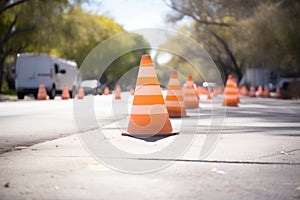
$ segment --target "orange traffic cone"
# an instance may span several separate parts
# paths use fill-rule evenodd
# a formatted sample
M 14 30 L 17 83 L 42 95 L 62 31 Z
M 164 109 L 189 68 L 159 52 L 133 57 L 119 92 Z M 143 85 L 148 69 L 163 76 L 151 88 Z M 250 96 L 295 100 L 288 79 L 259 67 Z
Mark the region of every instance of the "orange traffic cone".
M 184 88 L 184 101 L 186 108 L 199 108 L 199 97 L 196 92 L 194 86 L 194 84 L 192 76 L 189 76 L 187 80 L 186 85 Z
M 105 95 L 109 95 L 110 91 L 108 87 L 105 87 L 103 94 Z
M 63 89 L 61 98 L 64 100 L 66 100 L 70 99 L 70 94 L 68 88 L 67 84 L 66 86 L 65 84 Z
M 253 85 L 251 85 L 249 95 L 249 97 L 256 97 L 256 95 L 255 86 Z
M 263 96 L 269 98 L 270 96 L 270 90 L 268 86 L 265 86 L 264 89 Z
M 208 88 L 207 100 L 211 100 L 212 99 L 211 94 L 211 90 L 212 89 Z
M 257 92 L 257 96 L 262 97 L 263 97 L 263 93 L 262 86 L 259 86 Z
M 127 133 L 122 133 L 122 135 L 127 136 L 134 136 L 138 137 L 149 136 L 166 136 L 178 134 L 178 132 L 173 132 L 172 126 L 169 117 L 168 113 L 155 70 L 153 66 L 151 57 L 148 55 L 143 55 L 141 59 L 137 80 L 136 85 L 135 93 L 133 98 L 133 102 Z
M 213 88 L 213 96 L 216 97 L 220 94 L 219 93 L 218 89 L 219 91 L 218 87 L 219 86 Z
M 198 96 L 203 95 L 208 95 L 208 89 L 207 91 L 204 87 L 198 86 L 197 87 L 196 94 L 197 92 Z
M 117 85 L 115 91 L 115 99 L 121 99 L 121 89 L 120 85 Z
M 166 105 L 169 115 L 169 117 L 182 117 L 186 116 L 186 110 L 185 105 L 183 100 L 183 96 L 178 75 L 176 71 L 173 71 L 170 77 L 170 78 L 168 86 L 168 90 L 166 98 Z
M 243 85 L 240 90 L 240 94 L 244 96 L 248 96 L 248 91 L 246 85 Z
M 274 96 L 278 99 L 282 98 L 281 93 L 280 87 L 278 85 L 276 88 L 276 96 Z
M 227 80 L 225 89 L 224 93 L 225 97 L 224 95 L 223 105 L 226 106 L 238 106 L 238 98 L 236 94 L 236 90 L 234 86 L 234 82 L 231 75 L 229 75 Z
M 240 102 L 239 93 L 239 87 L 238 89 L 236 81 L 237 80 L 233 79 L 233 84 L 235 92 L 235 94 L 237 98 L 238 104 Z
M 134 95 L 134 89 L 132 87 L 130 90 L 130 94 L 133 95 Z
M 83 99 L 85 95 L 84 92 L 83 86 L 79 86 L 81 87 L 79 88 L 77 98 L 79 99 Z
M 47 100 L 47 93 L 43 82 L 40 82 L 39 88 L 38 91 L 37 99 L 40 100 Z

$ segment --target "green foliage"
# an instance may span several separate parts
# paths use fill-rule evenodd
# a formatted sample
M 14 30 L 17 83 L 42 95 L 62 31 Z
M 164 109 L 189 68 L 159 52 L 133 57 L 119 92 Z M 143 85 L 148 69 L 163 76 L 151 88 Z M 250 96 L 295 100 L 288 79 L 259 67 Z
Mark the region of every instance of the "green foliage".
M 299 12 L 300 6 L 300 1 L 280 0 L 263 0 L 259 1 L 247 0 L 242 1 L 230 0 L 223 1 L 215 0 L 168 0 L 167 3 L 175 11 L 169 14 L 169 20 L 173 22 L 179 21 L 184 17 L 189 17 L 195 22 L 188 27 L 188 33 L 206 49 L 225 77 L 230 73 L 240 79 L 245 68 L 250 67 L 276 68 L 282 75 L 295 76 L 300 76 L 300 50 L 299 46 L 300 38 L 300 16 Z M 185 46 L 183 44 L 183 48 L 190 48 Z
M 29 0 L 9 1 L 5 0 L 0 5 L 0 77 L 3 77 L 2 72 L 6 72 L 10 70 L 3 70 L 4 63 L 13 63 L 17 53 L 27 52 L 34 53 L 46 53 L 60 57 L 76 61 L 79 67 L 88 54 L 100 43 L 112 36 L 124 31 L 121 25 L 116 24 L 114 20 L 103 15 L 97 15 L 85 11 L 80 7 L 83 0 L 76 0 L 72 1 L 66 0 Z M 123 71 L 119 68 L 114 66 L 124 66 L 122 69 L 126 70 L 130 66 L 135 65 L 140 57 L 140 53 L 128 53 L 121 58 L 114 62 L 109 70 L 104 75 L 111 80 L 117 79 Z M 124 41 L 116 47 L 120 45 L 127 47 L 134 45 L 138 42 L 145 42 L 144 39 L 136 35 L 132 40 Z M 98 70 L 94 68 L 87 77 L 91 77 Z

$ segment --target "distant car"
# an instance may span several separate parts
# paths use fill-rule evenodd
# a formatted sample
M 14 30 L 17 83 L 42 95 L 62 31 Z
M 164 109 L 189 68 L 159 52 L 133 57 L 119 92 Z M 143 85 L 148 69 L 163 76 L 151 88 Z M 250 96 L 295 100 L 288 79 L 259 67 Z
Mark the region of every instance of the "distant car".
M 94 79 L 95 80 L 85 80 L 81 82 L 81 86 L 83 87 L 85 95 L 101 95 L 102 93 L 101 84 L 98 80 Z

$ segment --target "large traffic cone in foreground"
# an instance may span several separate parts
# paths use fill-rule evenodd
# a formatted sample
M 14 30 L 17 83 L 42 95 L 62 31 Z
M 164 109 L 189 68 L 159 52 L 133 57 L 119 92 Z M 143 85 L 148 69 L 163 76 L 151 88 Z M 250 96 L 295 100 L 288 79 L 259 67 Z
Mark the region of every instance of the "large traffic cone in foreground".
M 39 100 L 47 100 L 47 93 L 43 82 L 41 82 L 39 86 L 37 98 Z
M 84 92 L 83 86 L 80 86 L 78 92 L 77 98 L 79 99 L 83 99 L 85 95 Z
M 194 87 L 194 84 L 192 76 L 189 76 L 187 80 L 186 85 L 183 90 L 184 92 L 184 101 L 186 108 L 199 108 L 199 96 L 198 96 Z
M 168 113 L 155 70 L 153 66 L 151 57 L 148 55 L 143 55 L 141 59 L 138 75 L 137 79 L 136 86 L 130 118 L 127 133 L 122 133 L 122 135 L 127 136 L 143 137 L 160 136 L 166 136 L 178 134 L 178 132 L 173 132 L 172 126 L 169 117 Z
M 278 85 L 276 88 L 276 96 L 274 96 L 278 99 L 282 98 L 281 91 L 280 92 L 280 88 Z
M 263 96 L 269 98 L 270 96 L 270 90 L 268 86 L 265 86 L 264 89 Z
M 117 85 L 115 91 L 115 99 L 121 99 L 121 89 L 120 85 Z
M 253 85 L 251 85 L 249 93 L 249 97 L 256 97 L 256 93 L 255 86 Z
M 225 97 L 224 95 L 223 105 L 226 106 L 238 106 L 238 98 L 236 94 L 236 90 L 234 86 L 234 82 L 231 75 L 229 75 L 227 80 L 225 89 L 224 93 Z
M 105 95 L 109 95 L 110 91 L 108 87 L 105 87 L 103 94 Z
M 66 100 L 70 99 L 70 94 L 68 88 L 68 86 L 66 85 L 64 85 L 61 98 L 64 100 Z
M 166 98 L 166 105 L 169 115 L 169 117 L 182 117 L 186 116 L 186 110 L 185 105 L 183 100 L 183 96 L 178 75 L 176 71 L 173 71 L 170 77 L 170 78 L 168 86 L 168 90 Z
M 259 97 L 263 97 L 264 95 L 263 94 L 263 90 L 261 84 L 258 88 L 257 93 L 258 98 Z

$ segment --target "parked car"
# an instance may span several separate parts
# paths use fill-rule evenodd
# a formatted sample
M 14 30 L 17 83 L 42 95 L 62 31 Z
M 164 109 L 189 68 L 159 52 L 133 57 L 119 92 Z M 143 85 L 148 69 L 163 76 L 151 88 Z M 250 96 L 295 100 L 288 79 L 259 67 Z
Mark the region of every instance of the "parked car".
M 103 91 L 101 88 L 101 84 L 98 80 L 94 79 L 92 80 L 85 80 L 81 82 L 81 86 L 83 87 L 85 95 L 100 95 L 104 92 Z

